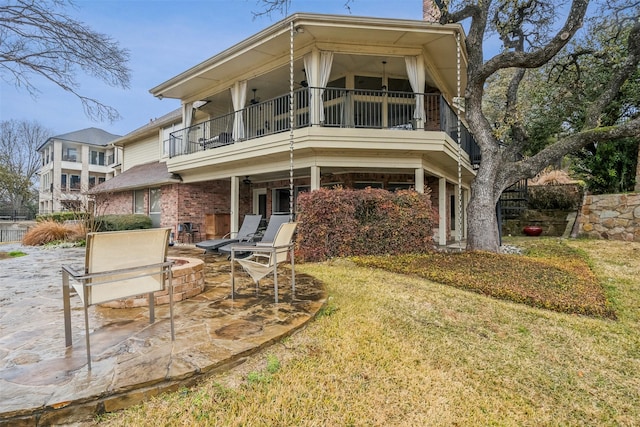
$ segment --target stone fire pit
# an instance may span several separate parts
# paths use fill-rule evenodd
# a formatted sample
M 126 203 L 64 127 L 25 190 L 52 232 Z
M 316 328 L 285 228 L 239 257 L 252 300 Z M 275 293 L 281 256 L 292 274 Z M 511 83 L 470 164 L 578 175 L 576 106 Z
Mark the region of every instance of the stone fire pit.
M 204 261 L 198 258 L 182 257 L 169 257 L 168 260 L 174 260 L 174 266 L 172 267 L 173 279 L 173 297 L 175 302 L 192 297 L 201 293 L 205 288 L 204 265 Z M 100 305 L 103 307 L 116 308 L 125 308 L 144 307 L 148 306 L 148 301 L 147 294 L 120 300 L 111 301 Z M 167 290 L 154 292 L 154 305 L 169 304 L 169 296 Z

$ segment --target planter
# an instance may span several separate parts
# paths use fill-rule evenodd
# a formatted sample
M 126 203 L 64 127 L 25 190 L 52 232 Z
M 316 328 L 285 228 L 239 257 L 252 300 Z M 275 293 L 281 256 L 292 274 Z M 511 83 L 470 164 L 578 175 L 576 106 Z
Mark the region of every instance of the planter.
M 543 230 L 542 227 L 538 226 L 525 226 L 523 229 L 524 234 L 528 236 L 540 236 Z

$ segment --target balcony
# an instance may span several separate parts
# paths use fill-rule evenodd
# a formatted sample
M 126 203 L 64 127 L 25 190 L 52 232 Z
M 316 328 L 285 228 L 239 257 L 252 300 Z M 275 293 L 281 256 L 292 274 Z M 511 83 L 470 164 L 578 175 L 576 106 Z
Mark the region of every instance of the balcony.
M 462 123 L 459 136 L 457 115 L 440 94 L 418 94 L 407 92 L 395 92 L 380 90 L 360 90 L 337 88 L 302 88 L 293 92 L 293 100 L 289 94 L 261 102 L 253 102 L 244 109 L 170 133 L 169 154 L 171 158 L 229 145 L 236 142 L 250 140 L 273 134 L 290 131 L 290 111 L 293 106 L 293 125 L 295 129 L 313 126 L 341 128 L 391 129 L 401 131 L 412 131 L 417 130 L 446 132 L 455 142 L 460 142 L 463 150 L 468 154 L 474 167 L 479 163 L 479 149 L 474 138 Z M 416 114 L 417 103 L 423 108 L 423 114 Z

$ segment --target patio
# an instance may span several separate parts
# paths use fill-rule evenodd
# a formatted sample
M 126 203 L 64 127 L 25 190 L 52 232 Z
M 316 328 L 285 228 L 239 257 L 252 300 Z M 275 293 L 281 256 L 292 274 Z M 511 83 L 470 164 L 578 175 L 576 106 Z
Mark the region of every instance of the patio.
M 297 274 L 295 298 L 293 302 L 288 274 L 280 275 L 280 303 L 275 305 L 271 279 L 265 279 L 257 294 L 251 281 L 243 277 L 235 299 L 230 298 L 230 265 L 225 257 L 206 255 L 191 245 L 173 246 L 168 255 L 205 259 L 205 292 L 175 304 L 176 342 L 170 339 L 168 305 L 156 306 L 156 323 L 148 324 L 148 308 L 113 309 L 101 307 L 90 307 L 92 371 L 87 370 L 83 331 L 83 315 L 79 298 L 72 299 L 73 347 L 65 348 L 60 266 L 64 264 L 83 265 L 84 248 L 52 249 L 25 247 L 18 244 L 2 244 L 0 251 L 21 250 L 29 255 L 1 261 L 3 277 L 0 281 L 0 425 L 43 425 L 78 422 L 89 419 L 98 413 L 115 411 L 135 404 L 157 394 L 190 385 L 206 374 L 226 369 L 242 363 L 247 356 L 269 345 L 306 324 L 324 304 L 326 297 L 323 286 L 311 277 Z

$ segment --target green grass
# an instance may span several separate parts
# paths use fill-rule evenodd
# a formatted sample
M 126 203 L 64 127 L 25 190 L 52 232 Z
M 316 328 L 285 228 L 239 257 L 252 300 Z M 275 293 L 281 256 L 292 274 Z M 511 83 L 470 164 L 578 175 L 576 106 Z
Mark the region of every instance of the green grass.
M 330 296 L 326 309 L 307 327 L 230 371 L 213 376 L 192 389 L 166 394 L 120 413 L 102 416 L 99 425 L 173 426 L 194 425 L 237 426 L 422 426 L 463 425 L 538 426 L 634 426 L 640 419 L 640 250 L 640 243 L 571 241 L 568 248 L 559 247 L 555 255 L 567 254 L 562 270 L 581 278 L 582 264 L 573 264 L 576 255 L 587 254 L 597 282 L 603 284 L 617 314 L 617 319 L 563 313 L 498 299 L 457 287 L 434 282 L 416 274 L 407 275 L 358 265 L 349 260 L 295 266 L 300 273 L 313 275 L 324 283 Z M 543 247 L 532 247 L 529 255 L 534 262 L 548 250 L 545 245 L 555 243 L 534 239 L 523 243 L 543 243 Z M 247 374 L 253 372 L 269 376 L 269 381 L 251 381 Z M 511 257 L 506 257 L 501 270 L 513 265 Z M 533 262 L 532 266 L 548 269 L 548 265 Z M 459 268 L 469 271 L 468 266 L 458 263 Z

